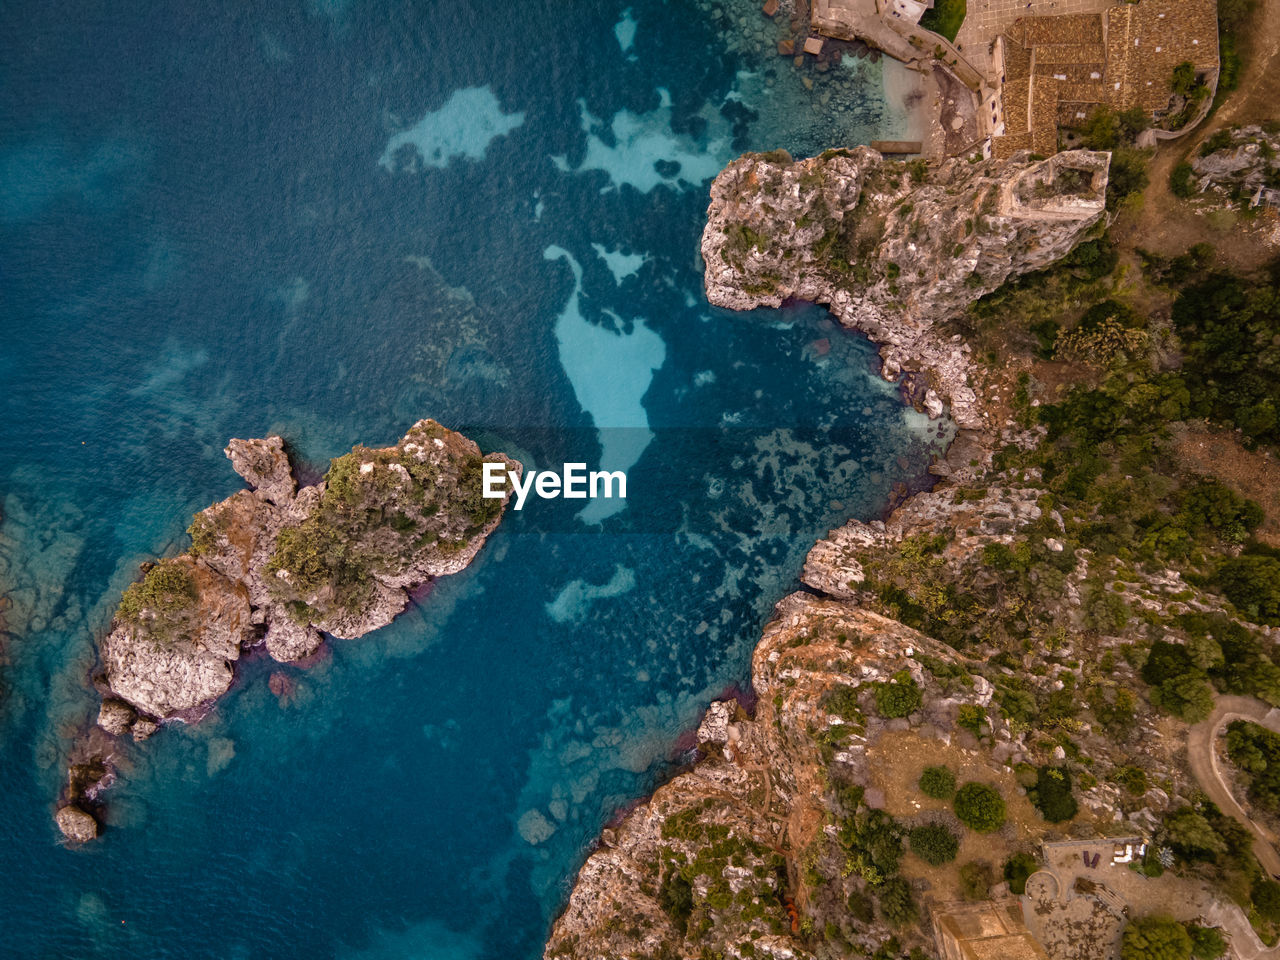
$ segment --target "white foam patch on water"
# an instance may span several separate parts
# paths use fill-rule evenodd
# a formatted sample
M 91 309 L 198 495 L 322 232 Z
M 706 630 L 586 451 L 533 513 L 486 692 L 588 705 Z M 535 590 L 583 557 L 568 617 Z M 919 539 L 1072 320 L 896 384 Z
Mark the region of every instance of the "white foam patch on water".
M 419 160 L 427 166 L 443 168 L 455 159 L 482 160 L 492 142 L 518 128 L 524 123 L 524 112 L 504 113 L 500 103 L 489 87 L 474 87 L 455 91 L 439 109 L 428 113 L 413 126 L 391 137 L 379 161 L 380 165 L 392 172 L 404 169 L 413 170 Z M 398 162 L 405 147 L 411 147 L 416 157 L 407 164 Z
M 590 114 L 584 101 L 578 100 L 583 129 L 587 136 L 587 152 L 577 169 L 570 167 L 565 156 L 551 157 L 557 168 L 567 172 L 604 171 L 616 189 L 626 184 L 646 194 L 660 185 L 681 188 L 699 186 L 717 175 L 733 154 L 728 124 L 716 111 L 707 106 L 701 114 L 707 122 L 708 138 L 704 144 L 687 135 L 675 133 L 671 127 L 671 99 L 667 90 L 659 88 L 660 106 L 649 113 L 635 114 L 625 109 L 616 113 L 609 125 Z M 611 132 L 613 144 L 606 143 L 598 134 L 606 128 Z M 658 166 L 678 163 L 678 169 L 660 172 Z
M 614 277 L 617 284 L 621 285 L 624 280 L 636 274 L 649 258 L 642 254 L 627 254 L 620 251 L 609 251 L 601 244 L 593 243 L 592 247 L 600 258 L 604 260 Z
M 620 47 L 624 53 L 629 52 L 633 46 L 638 24 L 634 18 L 632 8 L 627 8 L 614 28 L 614 32 Z
M 558 623 L 584 620 L 595 600 L 620 596 L 634 590 L 637 584 L 634 571 L 620 564 L 608 582 L 600 586 L 581 579 L 575 579 L 565 586 L 553 601 L 545 605 L 548 614 L 552 620 Z
M 666 351 L 664 340 L 640 319 L 633 320 L 631 333 L 621 333 L 590 322 L 581 315 L 579 302 L 582 288 L 582 267 L 568 251 L 552 244 L 543 252 L 546 260 L 566 259 L 575 279 L 573 291 L 555 326 L 560 360 L 580 405 L 591 416 L 601 443 L 600 468 L 610 471 L 625 471 L 635 464 L 654 437 L 642 402 L 656 372 L 665 363 Z M 597 523 L 625 508 L 626 500 L 595 498 L 577 515 L 584 523 Z

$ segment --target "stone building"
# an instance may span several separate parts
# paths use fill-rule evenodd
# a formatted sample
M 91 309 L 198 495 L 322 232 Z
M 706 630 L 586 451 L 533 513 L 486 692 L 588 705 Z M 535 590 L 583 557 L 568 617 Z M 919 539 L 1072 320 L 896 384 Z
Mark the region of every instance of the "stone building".
M 1048 954 L 1027 930 L 1019 901 L 1013 897 L 1001 900 L 976 903 L 964 902 L 940 904 L 933 910 L 933 930 L 940 960 L 1048 960 Z
M 1152 117 L 1170 109 L 1174 68 L 1190 61 L 1198 78 L 1214 89 L 1219 69 L 1216 0 L 1142 0 L 1136 3 L 1125 2 L 1097 13 L 1023 17 L 994 39 L 991 77 L 997 92 L 984 107 L 990 112 L 996 156 L 1007 157 L 1025 148 L 1047 156 L 1058 150 L 1058 129 L 1079 127 L 1094 109 L 1104 105 L 1119 111 L 1136 107 Z

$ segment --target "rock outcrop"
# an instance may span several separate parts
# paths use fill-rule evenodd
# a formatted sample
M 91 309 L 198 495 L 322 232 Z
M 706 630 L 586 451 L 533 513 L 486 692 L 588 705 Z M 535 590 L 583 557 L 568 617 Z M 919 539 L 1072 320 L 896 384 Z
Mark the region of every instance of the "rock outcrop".
M 1262 127 L 1254 125 L 1219 132 L 1206 143 L 1204 150 L 1191 161 L 1197 192 L 1229 202 L 1246 201 L 1253 206 L 1263 205 L 1280 206 L 1280 134 L 1265 131 Z
M 981 429 L 984 425 L 968 376 L 967 346 L 939 328 L 979 298 L 1017 276 L 1045 268 L 1067 254 L 1104 216 L 1110 154 L 1073 150 L 1036 163 L 1026 152 L 1008 160 L 973 163 L 956 158 L 934 165 L 889 161 L 867 147 L 857 147 L 794 162 L 784 153 L 748 154 L 731 163 L 714 181 L 702 245 L 707 297 L 714 305 L 741 310 L 777 305 L 792 298 L 827 304 L 842 324 L 863 331 L 881 346 L 885 377 L 896 380 L 903 371 L 919 371 L 930 379 L 925 405 L 938 412 L 942 398 L 950 402 L 952 416 L 962 428 Z
M 856 606 L 798 593 L 781 600 L 752 657 L 752 683 L 760 699 L 753 719 L 734 701 L 713 703 L 698 733 L 700 762 L 662 787 L 605 837 L 583 866 L 566 908 L 554 927 L 544 956 L 580 960 L 697 956 L 811 958 L 814 927 L 869 955 L 891 933 L 883 918 L 853 917 L 848 899 L 868 896 L 877 868 L 867 859 L 855 870 L 847 866 L 861 855 L 856 823 L 880 822 L 866 751 L 888 727 L 875 708 L 877 685 L 900 684 L 921 693 L 920 704 L 902 724 L 926 725 L 939 737 L 954 727 L 960 700 L 944 693 L 921 664 L 926 656 L 959 665 L 955 652 L 897 622 Z M 978 676 L 960 699 L 982 705 L 990 699 L 991 686 Z
M 146 566 L 143 578 L 125 591 L 110 630 L 99 646 L 105 697 L 98 719 L 98 734 L 76 748 L 88 758 L 72 771 L 56 821 L 69 840 L 87 839 L 86 810 L 113 774 L 114 739 L 131 733 L 135 742 L 148 738 L 165 719 L 198 720 L 231 685 L 240 654 L 259 643 L 278 662 L 296 662 L 316 654 L 325 634 L 354 639 L 390 622 L 409 604 L 409 588 L 465 568 L 500 521 L 507 498 L 482 497 L 482 463 L 491 460 L 518 474 L 522 466 L 500 454 L 483 455 L 471 440 L 428 419 L 416 423 L 395 446 L 378 449 L 360 447 L 332 461 L 322 483 L 298 490 L 281 438 L 231 441 L 225 451 L 234 468 L 254 489 L 241 491 L 194 516 L 190 552 Z

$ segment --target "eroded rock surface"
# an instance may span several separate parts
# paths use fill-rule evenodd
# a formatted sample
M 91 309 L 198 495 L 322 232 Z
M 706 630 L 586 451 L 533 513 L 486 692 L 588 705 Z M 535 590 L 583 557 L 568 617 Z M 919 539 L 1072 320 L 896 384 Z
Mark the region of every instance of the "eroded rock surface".
M 882 919 L 851 925 L 846 900 L 869 890 L 867 878 L 845 868 L 845 852 L 836 845 L 799 867 L 804 850 L 818 849 L 833 832 L 831 817 L 875 817 L 864 795 L 870 783 L 865 747 L 886 725 L 874 715 L 874 691 L 877 683 L 916 682 L 924 692 L 921 721 L 953 725 L 958 700 L 944 695 L 917 659 L 926 655 L 956 663 L 954 651 L 894 621 L 856 606 L 798 593 L 781 600 L 753 655 L 752 681 L 760 701 L 752 719 L 733 701 L 713 703 L 698 735 L 702 757 L 693 769 L 674 778 L 606 835 L 584 865 L 563 916 L 556 920 L 545 957 L 596 960 L 665 956 L 740 955 L 739 945 L 751 942 L 755 957 L 812 958 L 811 943 L 790 920 L 788 906 L 838 925 L 846 942 L 872 951 L 890 932 Z M 962 697 L 976 704 L 990 699 L 991 686 L 978 682 Z
M 937 395 L 928 402 L 934 413 L 945 398 L 961 428 L 984 427 L 968 374 L 967 346 L 940 327 L 972 303 L 1017 276 L 1047 267 L 1071 251 L 1104 216 L 1110 154 L 1073 150 L 1036 163 L 1025 153 L 1009 160 L 975 163 L 955 158 L 935 165 L 887 161 L 876 151 L 860 146 L 794 162 L 783 153 L 748 154 L 732 162 L 714 181 L 702 245 L 707 297 L 713 304 L 739 310 L 779 305 L 789 297 L 828 305 L 842 324 L 864 331 L 881 346 L 885 376 L 895 380 L 904 369 L 928 374 Z
M 125 591 L 108 635 L 99 643 L 105 696 L 98 727 L 115 738 L 131 731 L 136 742 L 148 738 L 165 719 L 198 720 L 232 684 L 240 654 L 260 642 L 278 662 L 295 662 L 316 654 L 325 633 L 354 639 L 388 623 L 409 604 L 409 588 L 465 568 L 500 521 L 507 499 L 482 497 L 482 465 L 487 459 L 518 473 L 522 466 L 500 454 L 483 455 L 471 440 L 428 419 L 416 423 L 395 446 L 377 449 L 361 447 L 333 460 L 322 483 L 298 490 L 281 438 L 231 441 L 225 451 L 235 468 L 254 489 L 241 491 L 194 516 L 190 552 L 148 566 L 143 578 Z M 74 751 L 82 760 L 73 768 L 56 822 L 70 839 L 88 838 L 84 808 L 111 779 L 113 746 L 89 736 Z

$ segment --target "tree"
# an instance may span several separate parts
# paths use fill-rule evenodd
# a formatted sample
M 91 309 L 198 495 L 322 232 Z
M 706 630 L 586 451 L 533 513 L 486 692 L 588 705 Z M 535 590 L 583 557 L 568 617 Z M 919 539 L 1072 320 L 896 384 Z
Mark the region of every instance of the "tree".
M 923 770 L 919 779 L 919 787 L 922 793 L 931 798 L 943 800 L 951 800 L 956 792 L 956 780 L 952 771 L 947 766 L 930 766 Z
M 1131 921 L 1125 929 L 1122 941 L 1121 960 L 1191 960 L 1193 946 L 1191 938 L 1186 929 L 1181 923 L 1167 916 L 1151 916 Z
M 1280 626 L 1280 559 L 1264 555 L 1246 554 L 1223 562 L 1217 571 L 1217 581 L 1227 599 L 1250 620 L 1272 626 Z
M 1227 844 L 1205 817 L 1190 806 L 1184 806 L 1167 814 L 1162 822 L 1172 848 L 1186 860 L 1209 860 L 1227 851 Z
M 1213 709 L 1213 693 L 1201 672 L 1194 671 L 1166 680 L 1151 692 L 1152 703 L 1183 721 L 1192 724 L 1198 723 L 1208 718 Z
M 1033 803 L 1047 822 L 1056 823 L 1072 819 L 1076 814 L 1078 806 L 1072 792 L 1072 784 L 1070 772 L 1066 768 L 1046 765 L 1039 767 L 1036 784 L 1028 793 Z
M 1186 928 L 1192 940 L 1192 957 L 1196 960 L 1216 960 L 1226 952 L 1227 944 L 1221 932 L 1218 928 L 1191 925 Z
M 1257 880 L 1252 887 L 1251 895 L 1254 906 L 1263 917 L 1273 923 L 1280 923 L 1280 883 L 1263 877 Z
M 878 898 L 882 914 L 887 922 L 894 926 L 903 926 L 915 920 L 917 916 L 917 908 L 908 883 L 903 877 L 895 876 L 883 882 L 878 889 Z
M 969 782 L 962 786 L 955 795 L 954 808 L 956 815 L 965 825 L 979 833 L 989 833 L 998 829 L 1004 824 L 1007 814 L 1005 802 L 998 790 L 989 785 L 975 782 Z
M 911 829 L 908 835 L 911 851 L 928 863 L 935 866 L 954 860 L 958 852 L 959 843 L 957 837 L 942 824 L 925 824 Z
M 1035 857 L 1028 853 L 1020 851 L 1009 857 L 1003 865 L 1003 877 L 1009 884 L 1010 892 L 1018 896 L 1025 894 L 1026 882 L 1030 875 L 1038 870 L 1038 862 Z

